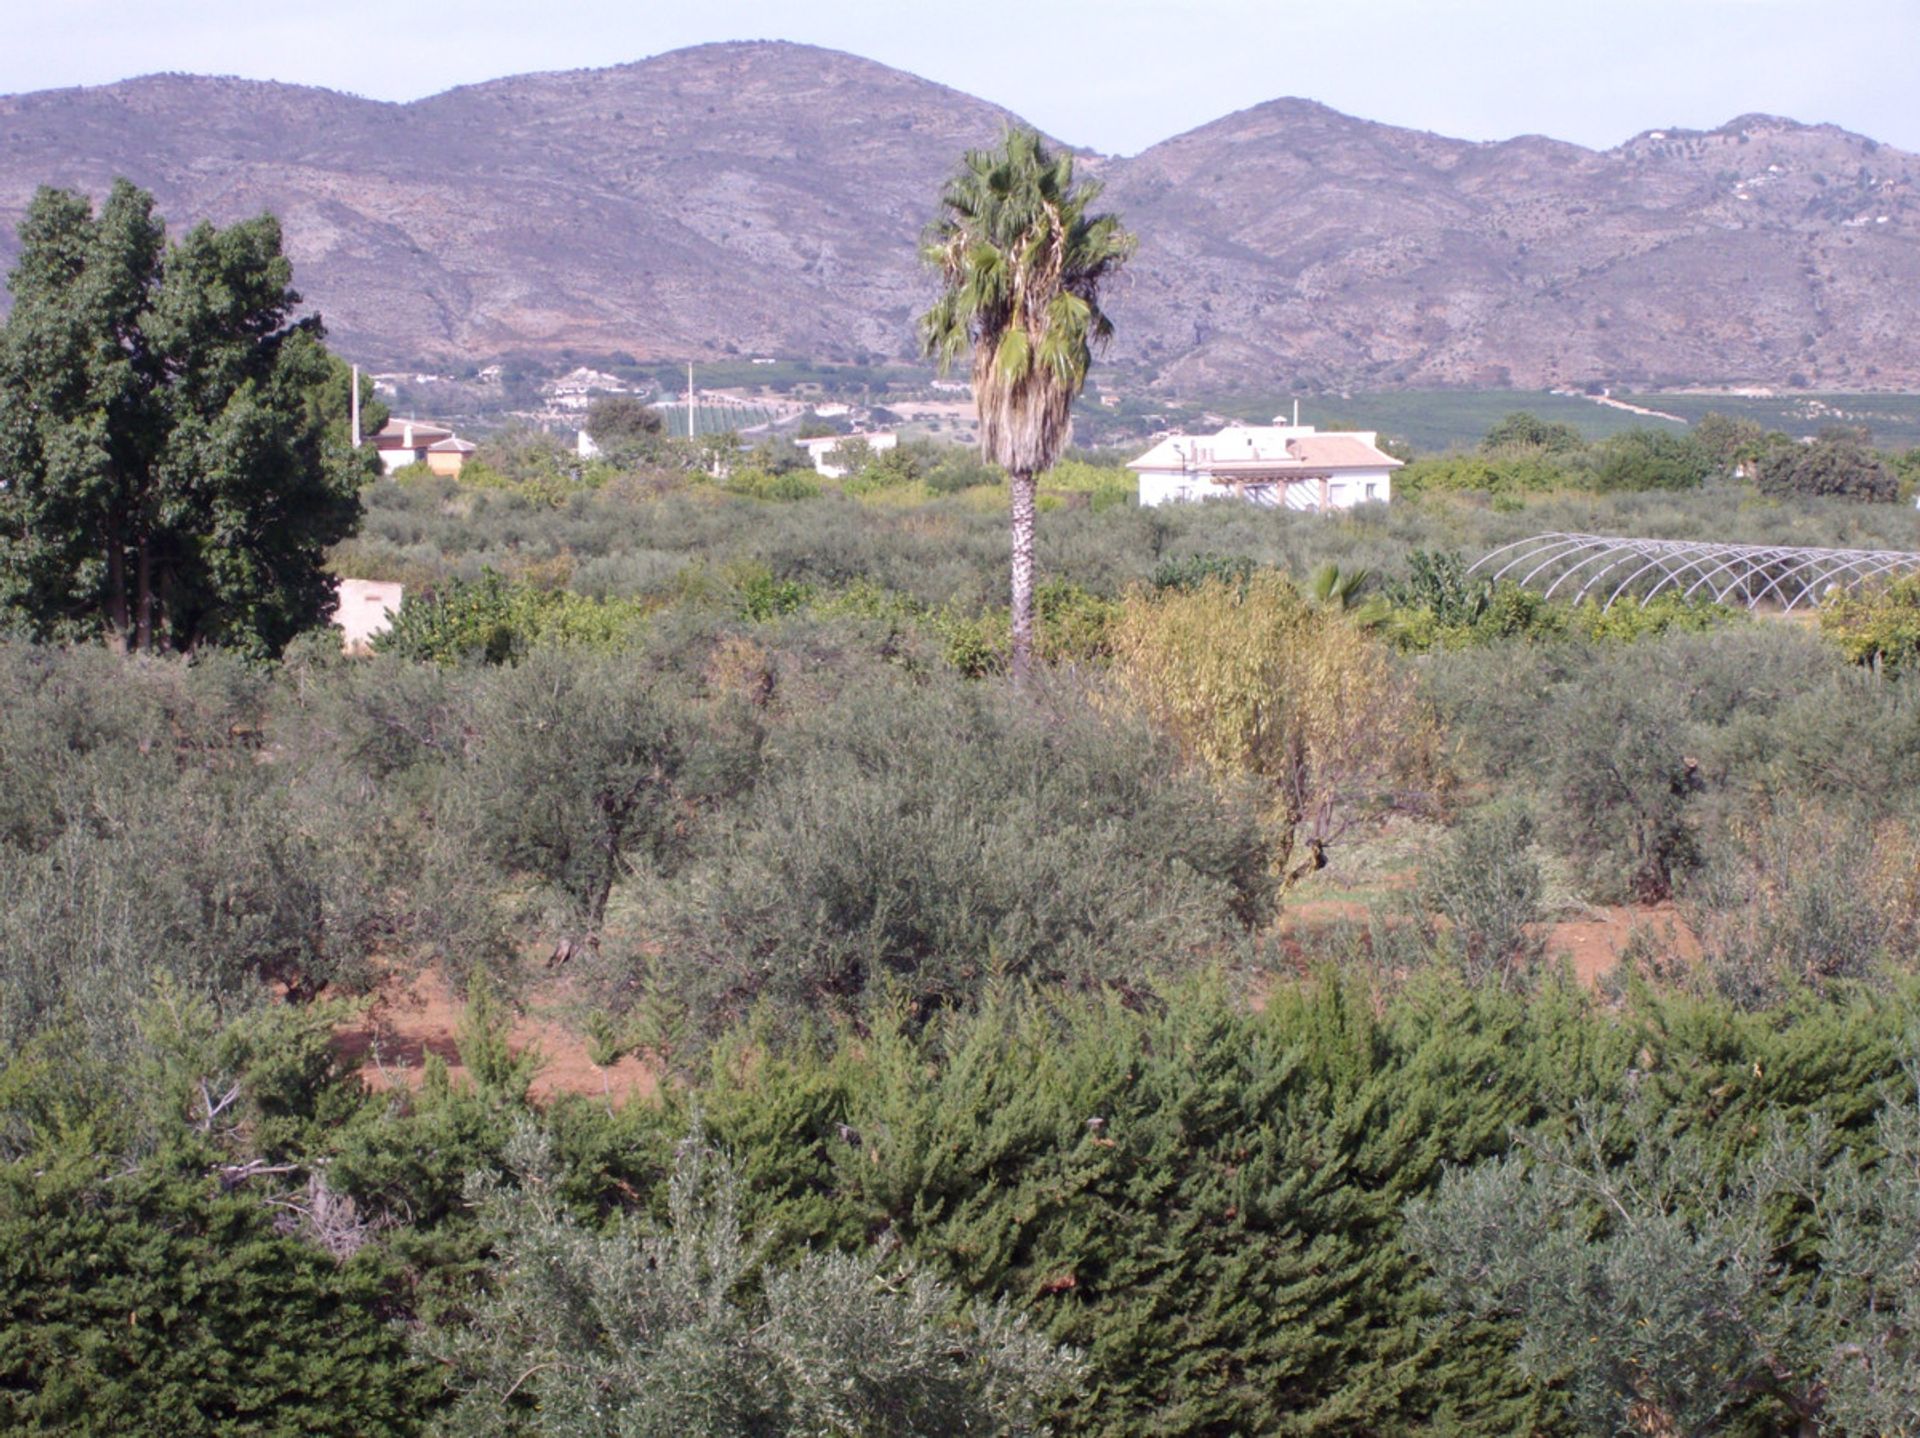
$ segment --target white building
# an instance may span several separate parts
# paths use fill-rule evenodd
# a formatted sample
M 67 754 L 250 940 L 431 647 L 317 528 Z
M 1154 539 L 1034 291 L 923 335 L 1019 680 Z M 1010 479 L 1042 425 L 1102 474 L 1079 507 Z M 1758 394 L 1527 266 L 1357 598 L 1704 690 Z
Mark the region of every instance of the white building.
M 1231 425 L 1212 435 L 1169 435 L 1127 466 L 1139 475 L 1139 503 L 1143 506 L 1213 498 L 1231 498 L 1271 507 L 1324 512 L 1391 500 L 1391 475 L 1402 463 L 1379 449 L 1376 432 L 1319 432 L 1312 426 L 1274 424 L 1270 426 Z
M 798 446 L 807 451 L 816 471 L 825 477 L 837 479 L 845 477 L 848 472 L 845 467 L 835 463 L 835 453 L 841 444 L 856 440 L 864 441 L 871 452 L 878 453 L 894 449 L 898 443 L 898 436 L 893 431 L 844 435 L 832 435 L 796 440 Z
M 369 440 L 377 452 L 385 473 L 390 474 L 413 464 L 426 464 L 435 474 L 455 478 L 478 448 L 471 442 L 459 439 L 450 428 L 409 419 L 389 418 L 383 428 Z

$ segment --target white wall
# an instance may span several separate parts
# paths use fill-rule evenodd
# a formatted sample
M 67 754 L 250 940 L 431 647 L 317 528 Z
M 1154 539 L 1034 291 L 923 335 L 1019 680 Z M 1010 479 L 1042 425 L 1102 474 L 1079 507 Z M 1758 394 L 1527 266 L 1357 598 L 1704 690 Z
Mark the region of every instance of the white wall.
M 1234 486 L 1215 484 L 1207 474 L 1144 471 L 1139 474 L 1138 503 L 1143 507 L 1156 507 L 1163 504 L 1217 498 L 1240 498 L 1242 493 Z M 1391 502 L 1391 469 L 1348 471 L 1330 482 L 1328 496 L 1330 508 L 1337 510 L 1350 509 L 1367 502 Z M 1314 510 L 1319 507 L 1319 481 L 1300 480 L 1287 483 L 1284 504 L 1287 509 Z M 1245 496 L 1257 502 L 1272 505 L 1278 501 L 1276 495 Z
M 1139 476 L 1138 502 L 1144 508 L 1202 497 L 1196 491 L 1214 488 L 1210 485 L 1185 475 L 1143 472 Z

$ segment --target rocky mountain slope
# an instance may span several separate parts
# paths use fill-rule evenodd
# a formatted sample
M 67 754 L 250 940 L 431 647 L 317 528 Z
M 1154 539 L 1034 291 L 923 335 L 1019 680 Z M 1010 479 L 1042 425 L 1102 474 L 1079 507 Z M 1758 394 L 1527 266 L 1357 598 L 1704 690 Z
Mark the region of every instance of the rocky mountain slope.
M 279 84 L 173 76 L 0 99 L 0 258 L 11 260 L 12 228 L 38 183 L 103 190 L 119 174 L 152 189 L 174 225 L 273 210 L 283 219 L 299 282 L 345 351 L 370 362 L 478 362 L 508 354 L 628 354 L 643 359 L 759 352 L 844 360 L 912 353 L 912 315 L 929 297 L 914 243 L 960 150 L 989 142 L 1013 116 L 974 98 L 853 56 L 780 42 L 703 46 L 612 69 L 514 77 L 399 105 Z M 1278 99 L 1123 158 L 1084 157 L 1141 241 L 1139 259 L 1113 297 L 1117 363 L 1176 389 L 1743 380 L 1842 388 L 1920 384 L 1920 158 L 1833 128 L 1749 115 L 1711 132 L 1650 132 L 1604 153 L 1535 137 L 1482 145 L 1374 124 L 1303 101 Z

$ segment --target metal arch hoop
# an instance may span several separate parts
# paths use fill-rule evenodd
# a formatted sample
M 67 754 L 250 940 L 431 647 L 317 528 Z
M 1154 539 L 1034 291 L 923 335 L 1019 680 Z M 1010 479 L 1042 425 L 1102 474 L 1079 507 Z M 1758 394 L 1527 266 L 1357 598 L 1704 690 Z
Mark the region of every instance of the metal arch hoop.
M 1709 542 L 1700 542 L 1692 545 L 1690 549 L 1691 557 L 1683 564 L 1677 564 L 1667 568 L 1660 579 L 1650 587 L 1642 597 L 1643 603 L 1651 600 L 1663 591 L 1671 587 L 1677 587 L 1689 573 L 1700 575 L 1705 567 L 1711 565 L 1721 557 L 1720 546 Z M 1692 591 L 1691 587 L 1686 591 L 1690 595 Z
M 1695 542 L 1682 542 L 1678 548 L 1671 550 L 1655 547 L 1650 558 L 1618 584 L 1606 599 L 1603 609 L 1608 609 L 1626 595 L 1635 581 L 1650 571 L 1659 570 L 1662 575 L 1640 599 L 1643 604 L 1655 596 L 1663 588 L 1678 581 L 1679 575 L 1690 569 L 1696 568 L 1709 557 L 1713 546 Z M 1636 545 L 1630 552 L 1634 558 L 1643 557 L 1649 553 L 1648 545 Z
M 1871 579 L 1908 572 L 1920 573 L 1920 553 L 1797 546 L 1744 545 L 1698 540 L 1672 540 L 1551 531 L 1501 545 L 1470 565 L 1466 573 L 1527 586 L 1539 583 L 1548 598 L 1566 589 L 1577 602 L 1596 597 L 1610 583 L 1602 608 L 1632 597 L 1643 603 L 1664 592 L 1678 590 L 1687 600 L 1704 591 L 1718 603 L 1737 602 L 1751 610 L 1773 605 L 1789 613 L 1839 584 L 1851 588 Z M 1633 596 L 1634 586 L 1650 575 L 1656 576 L 1643 593 Z M 1616 582 L 1611 577 L 1629 565 L 1637 566 Z

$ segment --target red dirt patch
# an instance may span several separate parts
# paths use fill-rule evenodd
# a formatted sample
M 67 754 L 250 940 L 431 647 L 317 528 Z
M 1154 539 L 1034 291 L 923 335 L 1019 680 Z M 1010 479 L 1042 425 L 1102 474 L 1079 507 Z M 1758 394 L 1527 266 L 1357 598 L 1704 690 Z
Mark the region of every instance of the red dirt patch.
M 1590 985 L 1615 967 L 1625 946 L 1636 932 L 1645 932 L 1666 952 L 1690 965 L 1702 955 L 1699 941 L 1670 901 L 1648 906 L 1611 906 L 1595 911 L 1598 917 L 1564 921 L 1547 926 L 1546 937 L 1549 957 L 1564 955 L 1570 959 L 1578 979 Z
M 1591 986 L 1615 967 L 1633 935 L 1643 931 L 1665 952 L 1689 965 L 1701 956 L 1700 942 L 1671 901 L 1648 906 L 1618 905 L 1593 908 L 1589 917 L 1553 922 L 1542 927 L 1549 958 L 1567 957 L 1579 981 Z M 1278 934 L 1283 951 L 1298 961 L 1304 953 L 1302 940 L 1313 932 L 1344 923 L 1365 924 L 1372 913 L 1366 904 L 1343 900 L 1309 900 L 1288 907 L 1281 916 Z
M 398 1085 L 419 1086 L 428 1054 L 442 1059 L 456 1078 L 464 1075 L 456 1037 L 465 1008 L 437 973 L 429 971 L 406 983 L 391 981 L 377 990 L 364 1014 L 335 1030 L 335 1050 L 345 1064 L 355 1066 L 369 1089 L 382 1090 Z M 516 1054 L 534 1048 L 542 1060 L 531 1089 L 536 1100 L 564 1093 L 604 1096 L 617 1105 L 637 1096 L 650 1098 L 657 1090 L 657 1076 L 640 1058 L 626 1054 L 610 1067 L 597 1066 L 588 1057 L 585 1039 L 537 1011 L 519 1015 L 510 1030 L 510 1043 Z M 541 1007 L 565 1001 L 565 988 L 540 992 Z

